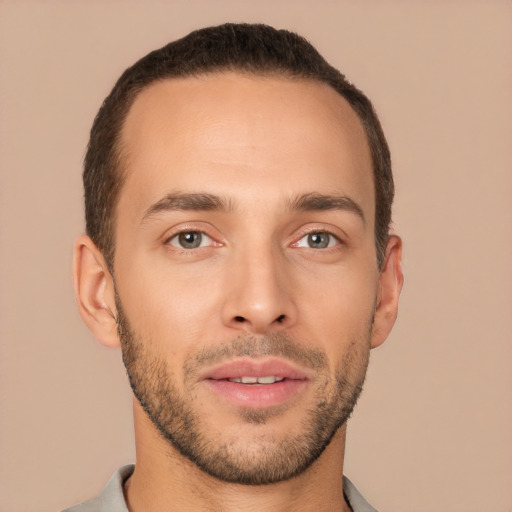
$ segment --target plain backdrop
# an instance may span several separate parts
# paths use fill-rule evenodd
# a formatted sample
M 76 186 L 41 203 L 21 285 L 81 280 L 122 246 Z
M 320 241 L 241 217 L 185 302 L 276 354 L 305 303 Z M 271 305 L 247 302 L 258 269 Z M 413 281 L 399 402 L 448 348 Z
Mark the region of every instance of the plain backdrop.
M 508 1 L 233 1 L 227 0 L 155 1 L 43 1 L 3 0 L 0 9 L 0 512 L 56 511 L 96 494 L 116 467 L 134 460 L 130 393 L 118 351 L 101 348 L 84 327 L 75 307 L 70 277 L 73 238 L 83 230 L 81 164 L 93 116 L 122 70 L 148 52 L 199 27 L 230 21 L 263 22 L 302 33 L 374 101 L 391 146 L 397 189 L 394 229 L 404 238 L 406 279 L 398 322 L 386 344 L 373 352 L 366 387 L 349 426 L 345 472 L 379 510 L 393 512 L 512 512 L 512 232 L 512 3 Z

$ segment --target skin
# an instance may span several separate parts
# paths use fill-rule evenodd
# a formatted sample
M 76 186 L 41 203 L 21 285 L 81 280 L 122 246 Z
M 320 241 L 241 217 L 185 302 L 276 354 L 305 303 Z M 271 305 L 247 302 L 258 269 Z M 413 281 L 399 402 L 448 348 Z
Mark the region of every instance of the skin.
M 183 366 L 188 359 L 205 347 L 215 347 L 240 336 L 260 337 L 280 333 L 325 355 L 330 378 L 347 358 L 358 355 L 351 380 L 364 374 L 369 349 L 381 345 L 394 325 L 402 282 L 400 238 L 391 235 L 382 267 L 377 266 L 374 235 L 375 202 L 370 152 L 361 123 L 346 101 L 326 85 L 274 77 L 266 79 L 232 72 L 191 78 L 166 80 L 141 91 L 130 111 L 121 134 L 126 154 L 126 178 L 116 211 L 115 285 L 127 319 L 151 352 L 164 360 L 177 388 L 203 420 L 207 433 L 219 441 L 237 440 L 237 448 L 257 452 L 258 439 L 282 439 L 297 434 L 306 419 L 306 409 L 314 407 L 318 387 L 314 379 L 277 414 L 264 423 L 247 425 L 238 407 L 220 398 L 200 382 L 187 389 Z M 259 487 L 228 483 L 209 476 L 184 457 L 161 436 L 138 402 L 134 400 L 137 458 L 135 471 L 124 488 L 131 512 L 167 510 L 349 511 L 341 490 L 346 425 L 341 427 L 320 457 L 307 470 L 291 479 Z M 114 281 L 100 252 L 87 236 L 76 241 L 74 271 L 77 300 L 82 317 L 101 344 L 119 348 Z M 177 210 L 158 207 L 168 194 L 208 193 L 223 198 L 229 208 L 213 210 Z M 358 207 L 318 210 L 289 208 L 294 199 L 309 194 L 347 198 Z M 194 250 L 179 248 L 178 231 L 207 233 L 202 246 Z M 308 233 L 331 233 L 327 249 L 308 246 Z

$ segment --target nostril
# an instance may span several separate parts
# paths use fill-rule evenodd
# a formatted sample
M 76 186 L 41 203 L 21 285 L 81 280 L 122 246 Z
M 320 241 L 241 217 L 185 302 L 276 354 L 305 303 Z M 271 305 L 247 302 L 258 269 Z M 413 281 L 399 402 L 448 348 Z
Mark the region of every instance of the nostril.
M 233 317 L 234 322 L 240 324 L 248 322 L 251 323 L 245 317 L 237 315 Z M 273 323 L 279 323 L 279 324 L 283 323 L 286 319 L 286 315 L 282 314 L 276 318 L 275 319 Z

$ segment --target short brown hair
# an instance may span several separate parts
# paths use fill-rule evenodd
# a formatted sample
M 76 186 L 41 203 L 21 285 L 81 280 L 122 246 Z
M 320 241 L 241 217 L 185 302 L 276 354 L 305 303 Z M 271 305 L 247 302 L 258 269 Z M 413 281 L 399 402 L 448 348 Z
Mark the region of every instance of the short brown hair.
M 102 252 L 112 272 L 115 249 L 115 209 L 124 178 L 121 168 L 122 152 L 120 146 L 120 136 L 125 119 L 138 93 L 152 83 L 169 78 L 195 76 L 211 72 L 238 71 L 259 75 L 278 75 L 294 79 L 304 79 L 328 84 L 347 100 L 362 122 L 370 147 L 372 158 L 376 201 L 375 228 L 376 251 L 378 264 L 382 264 L 388 239 L 394 190 L 389 149 L 377 116 L 369 99 L 345 78 L 343 74 L 329 64 L 307 40 L 294 33 L 259 24 L 226 24 L 195 31 L 184 37 L 146 55 L 123 73 L 102 105 L 93 123 L 84 164 L 85 213 L 87 233 Z

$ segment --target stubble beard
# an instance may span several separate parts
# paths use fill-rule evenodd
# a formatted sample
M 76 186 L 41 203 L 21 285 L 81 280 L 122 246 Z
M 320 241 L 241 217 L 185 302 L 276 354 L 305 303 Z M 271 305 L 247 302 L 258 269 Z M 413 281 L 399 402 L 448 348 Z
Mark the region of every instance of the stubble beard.
M 226 482 L 249 485 L 263 485 L 287 480 L 305 471 L 320 457 L 339 428 L 348 420 L 362 390 L 369 358 L 369 329 L 351 342 L 348 350 L 334 377 L 329 374 L 327 357 L 321 351 L 299 345 L 283 332 L 258 338 L 243 336 L 217 347 L 206 349 L 187 360 L 184 366 L 184 382 L 191 382 L 202 365 L 244 356 L 256 358 L 268 355 L 287 358 L 313 370 L 317 376 L 316 382 L 315 401 L 303 416 L 302 425 L 293 436 L 284 433 L 280 436 L 263 434 L 248 441 L 244 436 L 243 426 L 237 439 L 217 439 L 209 433 L 201 414 L 178 388 L 165 360 L 150 352 L 143 339 L 132 329 L 117 297 L 118 330 L 122 345 L 122 355 L 133 393 L 156 428 L 172 447 L 206 473 L 215 478 Z M 239 416 L 246 425 L 265 425 L 283 413 L 285 406 L 267 409 L 240 409 Z

